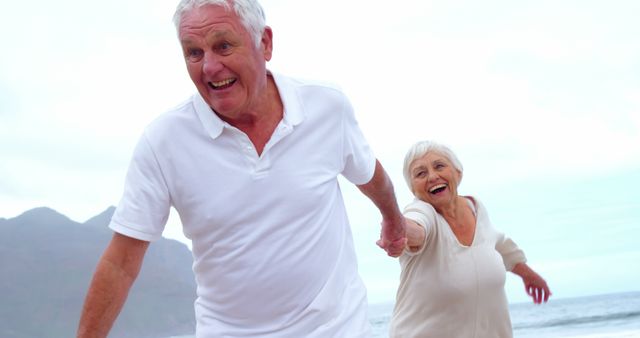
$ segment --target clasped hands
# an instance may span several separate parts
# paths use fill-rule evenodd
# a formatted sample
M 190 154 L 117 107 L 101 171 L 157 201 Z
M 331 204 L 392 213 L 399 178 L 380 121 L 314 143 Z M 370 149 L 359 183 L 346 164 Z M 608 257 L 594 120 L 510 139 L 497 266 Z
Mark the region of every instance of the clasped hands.
M 387 252 L 388 256 L 395 257 L 399 257 L 403 252 L 407 244 L 406 229 L 406 223 L 404 217 L 400 217 L 400 219 L 396 221 L 391 221 L 383 219 L 382 224 L 381 222 L 382 227 L 380 235 L 380 239 L 375 242 L 381 248 Z

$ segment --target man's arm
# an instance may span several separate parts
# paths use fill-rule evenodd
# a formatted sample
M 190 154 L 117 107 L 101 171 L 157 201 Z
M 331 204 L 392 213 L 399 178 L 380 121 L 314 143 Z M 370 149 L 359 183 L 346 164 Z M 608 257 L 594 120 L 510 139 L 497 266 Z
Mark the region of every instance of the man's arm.
M 98 264 L 86 297 L 82 312 L 77 335 L 78 338 L 89 338 L 106 337 L 126 300 L 128 293 L 140 270 L 149 242 L 139 240 L 115 233 Z
M 377 244 L 387 252 L 389 256 L 396 257 L 402 254 L 407 241 L 405 220 L 399 209 L 392 183 L 381 164 L 376 159 L 376 165 L 373 177 L 368 183 L 358 186 L 361 192 L 367 196 L 374 203 L 381 213 L 383 219 L 382 224 L 381 237 Z

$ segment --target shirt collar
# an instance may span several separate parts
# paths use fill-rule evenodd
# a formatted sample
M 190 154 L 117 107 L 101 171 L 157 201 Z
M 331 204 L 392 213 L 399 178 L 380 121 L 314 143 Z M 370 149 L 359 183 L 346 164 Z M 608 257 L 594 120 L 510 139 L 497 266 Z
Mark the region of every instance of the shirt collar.
M 282 123 L 292 127 L 298 125 L 304 120 L 304 113 L 303 106 L 298 93 L 291 79 L 272 72 L 267 70 L 268 74 L 272 75 L 276 84 L 280 97 L 282 101 L 284 110 Z M 200 94 L 197 93 L 193 95 L 193 102 L 196 113 L 204 128 L 211 138 L 214 139 L 220 136 L 225 128 L 234 128 L 218 117 Z

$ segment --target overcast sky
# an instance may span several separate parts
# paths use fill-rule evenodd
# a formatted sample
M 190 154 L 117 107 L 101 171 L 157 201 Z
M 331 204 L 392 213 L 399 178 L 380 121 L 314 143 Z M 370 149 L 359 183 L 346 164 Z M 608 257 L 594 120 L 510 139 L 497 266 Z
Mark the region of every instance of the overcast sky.
M 263 0 L 268 23 L 274 30 L 274 56 L 268 68 L 284 74 L 333 82 L 341 86 L 351 99 L 363 131 L 394 181 L 401 205 L 412 200 L 400 173 L 405 150 L 416 140 L 432 138 L 452 146 L 466 167 L 460 192 L 477 196 L 486 203 L 495 226 L 511 235 L 527 252 L 530 264 L 549 280 L 555 296 L 562 297 L 637 289 L 640 271 L 628 268 L 640 259 L 640 249 L 629 240 L 640 235 L 640 56 L 639 1 L 614 1 L 401 0 L 393 1 L 359 0 L 339 1 Z M 130 155 L 143 127 L 159 114 L 180 102 L 194 91 L 183 64 L 171 20 L 176 0 L 106 1 L 65 0 L 55 1 L 3 2 L 0 6 L 0 137 L 0 217 L 14 217 L 31 208 L 45 205 L 81 222 L 118 203 Z M 397 262 L 384 256 L 374 245 L 380 220 L 374 207 L 347 183 L 344 187 L 363 277 L 369 288 L 372 302 L 393 300 L 398 277 Z M 510 278 L 507 291 L 512 302 L 525 299 L 518 281 Z M 176 217 L 170 220 L 165 236 L 182 240 Z

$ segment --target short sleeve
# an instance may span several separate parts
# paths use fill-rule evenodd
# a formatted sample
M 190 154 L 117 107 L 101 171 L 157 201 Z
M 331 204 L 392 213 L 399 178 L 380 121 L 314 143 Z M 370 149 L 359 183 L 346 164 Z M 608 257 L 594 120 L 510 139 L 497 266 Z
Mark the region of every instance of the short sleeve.
M 436 212 L 431 205 L 418 199 L 416 199 L 406 206 L 402 214 L 407 218 L 415 222 L 425 229 L 425 237 L 424 242 L 418 251 L 411 251 L 407 248 L 404 252 L 405 255 L 410 256 L 418 255 L 423 252 L 433 235 L 436 223 Z
M 516 264 L 526 262 L 526 258 L 524 253 L 513 240 L 493 227 L 489 219 L 488 213 L 485 206 L 476 198 L 472 198 L 477 207 L 477 223 L 485 224 L 491 228 L 490 232 L 495 243 L 495 249 L 502 257 L 506 271 L 511 271 Z
M 343 101 L 342 124 L 343 146 L 343 166 L 342 175 L 352 183 L 358 185 L 364 184 L 369 182 L 373 176 L 375 169 L 376 159 L 357 122 L 352 106 L 346 96 L 342 95 Z
M 161 237 L 169 215 L 170 207 L 170 197 L 166 182 L 153 150 L 144 134 L 136 146 L 127 173 L 123 195 L 113 216 L 109 227 L 116 232 L 144 241 L 154 241 Z

